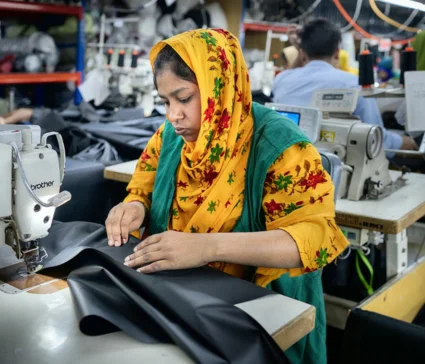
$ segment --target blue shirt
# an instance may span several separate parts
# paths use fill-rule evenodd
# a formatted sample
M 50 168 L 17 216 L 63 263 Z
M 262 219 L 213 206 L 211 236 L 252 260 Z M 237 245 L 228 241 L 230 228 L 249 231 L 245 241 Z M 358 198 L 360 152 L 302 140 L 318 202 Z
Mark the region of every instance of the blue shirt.
M 340 88 L 359 88 L 358 81 L 358 77 L 347 72 L 337 69 L 327 62 L 315 60 L 310 62 L 304 67 L 284 71 L 277 75 L 273 83 L 272 89 L 274 102 L 289 105 L 311 107 L 313 92 L 319 89 Z M 362 122 L 378 125 L 382 127 L 384 132 L 384 149 L 400 149 L 402 142 L 402 136 L 385 129 L 383 123 L 376 101 L 372 98 L 367 98 L 359 97 L 357 106 L 353 114 L 359 117 Z

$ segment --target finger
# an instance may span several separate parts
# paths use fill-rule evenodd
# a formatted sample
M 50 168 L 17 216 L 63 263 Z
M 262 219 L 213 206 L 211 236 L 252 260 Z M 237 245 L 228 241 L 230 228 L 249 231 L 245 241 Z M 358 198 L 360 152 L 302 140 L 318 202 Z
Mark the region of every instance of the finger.
M 138 268 L 143 266 L 147 264 L 153 263 L 164 259 L 164 253 L 160 251 L 156 251 L 146 254 L 142 255 L 139 253 L 129 256 L 125 259 L 124 264 L 125 265 L 132 268 Z
M 130 225 L 134 218 L 134 214 L 133 214 L 127 210 L 128 211 L 125 211 L 122 217 L 120 227 L 121 225 L 121 233 L 122 243 L 125 244 L 126 244 L 128 240 L 129 230 Z
M 152 273 L 160 271 L 172 269 L 171 266 L 171 264 L 166 260 L 160 260 L 143 267 L 142 267 L 136 270 L 141 273 L 146 274 Z
M 111 236 L 113 243 L 113 245 L 117 247 L 121 245 L 122 240 L 121 239 L 121 222 L 124 211 L 122 208 L 117 208 L 115 213 L 114 214 L 111 219 Z
M 112 217 L 114 213 L 115 208 L 111 210 L 105 222 L 105 226 L 108 240 L 108 245 L 113 247 L 114 243 L 112 236 Z
M 155 234 L 150 236 L 137 245 L 133 250 L 135 252 L 136 252 L 146 247 L 156 243 L 160 242 L 163 236 L 163 233 L 159 233 L 161 234 Z

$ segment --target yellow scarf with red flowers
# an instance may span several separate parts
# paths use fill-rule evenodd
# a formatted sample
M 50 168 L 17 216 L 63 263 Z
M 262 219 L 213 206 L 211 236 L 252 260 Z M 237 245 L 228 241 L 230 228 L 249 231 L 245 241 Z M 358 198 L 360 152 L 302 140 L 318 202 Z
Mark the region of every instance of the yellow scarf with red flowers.
M 172 215 L 168 228 L 172 230 L 187 232 L 226 232 L 231 231 L 242 212 L 245 175 L 253 129 L 253 118 L 251 112 L 251 104 L 252 100 L 247 69 L 238 40 L 229 32 L 219 29 L 201 29 L 180 34 L 155 45 L 150 54 L 152 66 L 160 50 L 167 44 L 175 50 L 196 75 L 201 97 L 201 124 L 198 140 L 194 143 L 185 143 L 182 149 L 181 160 L 176 177 L 178 182 L 172 205 Z

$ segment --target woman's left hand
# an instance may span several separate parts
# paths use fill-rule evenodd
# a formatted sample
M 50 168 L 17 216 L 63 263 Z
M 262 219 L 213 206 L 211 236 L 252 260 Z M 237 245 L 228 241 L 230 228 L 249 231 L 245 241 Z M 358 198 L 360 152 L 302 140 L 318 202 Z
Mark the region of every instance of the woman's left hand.
M 142 273 L 150 273 L 165 270 L 171 270 L 200 267 L 208 264 L 212 248 L 208 238 L 209 234 L 196 234 L 171 231 L 167 231 L 163 233 L 150 236 L 135 247 L 134 252 L 125 259 L 124 264 L 129 267 L 135 268 Z

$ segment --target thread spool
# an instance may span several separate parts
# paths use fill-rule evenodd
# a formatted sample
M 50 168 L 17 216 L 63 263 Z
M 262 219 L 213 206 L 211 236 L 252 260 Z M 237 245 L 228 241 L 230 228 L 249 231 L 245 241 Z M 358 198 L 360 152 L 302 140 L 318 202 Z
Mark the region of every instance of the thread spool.
M 359 58 L 359 85 L 363 88 L 372 88 L 375 82 L 374 78 L 373 59 L 373 54 L 369 50 L 365 50 L 360 53 Z
M 118 67 L 124 67 L 124 64 L 125 52 L 126 51 L 122 50 L 119 52 L 118 63 Z
M 109 66 L 111 63 L 113 53 L 113 49 L 108 49 L 107 54 L 107 65 Z
M 417 67 L 417 54 L 415 50 L 411 47 L 407 47 L 402 53 L 401 58 L 401 65 L 400 80 L 400 84 L 404 86 L 405 82 L 404 81 L 404 72 L 409 71 L 416 71 Z
M 137 68 L 138 62 L 139 52 L 136 50 L 135 49 L 132 53 L 131 66 L 131 68 Z

